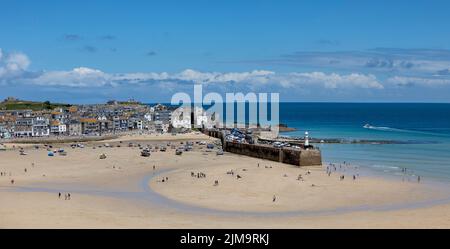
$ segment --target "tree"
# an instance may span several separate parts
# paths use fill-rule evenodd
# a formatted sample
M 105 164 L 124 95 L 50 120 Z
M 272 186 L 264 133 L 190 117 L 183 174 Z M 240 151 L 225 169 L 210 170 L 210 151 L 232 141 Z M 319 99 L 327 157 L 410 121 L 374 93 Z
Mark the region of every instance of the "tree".
M 44 108 L 47 109 L 52 109 L 50 101 L 45 101 L 44 104 Z

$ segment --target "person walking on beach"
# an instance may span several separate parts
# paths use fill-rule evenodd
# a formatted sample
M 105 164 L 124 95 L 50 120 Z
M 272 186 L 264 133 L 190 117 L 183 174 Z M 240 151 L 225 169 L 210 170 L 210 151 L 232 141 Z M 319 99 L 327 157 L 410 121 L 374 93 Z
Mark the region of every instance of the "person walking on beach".
M 11 184 L 14 184 L 14 179 L 12 179 L 11 182 Z
M 418 183 L 420 183 L 421 179 L 421 177 L 419 175 L 417 179 Z
M 273 202 L 277 201 L 276 200 L 276 196 L 274 194 L 273 198 Z
M 59 192 L 58 197 L 60 200 L 61 198 L 61 194 L 62 196 L 61 192 Z
M 69 192 L 68 194 L 68 200 L 72 199 L 71 198 L 71 196 Z

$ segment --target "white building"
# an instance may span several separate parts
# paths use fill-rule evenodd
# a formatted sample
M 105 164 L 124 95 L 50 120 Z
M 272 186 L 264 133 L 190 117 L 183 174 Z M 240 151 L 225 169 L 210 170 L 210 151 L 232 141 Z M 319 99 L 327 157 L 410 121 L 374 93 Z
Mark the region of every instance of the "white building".
M 33 136 L 33 119 L 29 117 L 25 117 L 27 118 L 18 118 L 15 123 L 14 130 L 14 136 L 17 137 L 29 137 Z
M 58 135 L 62 135 L 66 133 L 67 131 L 67 125 L 55 120 L 56 121 L 53 121 L 50 127 L 50 130 L 51 134 Z
M 35 137 L 49 136 L 50 135 L 49 120 L 49 119 L 42 117 L 37 117 L 32 119 L 32 136 Z
M 152 121 L 153 119 L 153 114 L 151 113 L 147 113 L 144 115 L 144 119 L 147 121 Z

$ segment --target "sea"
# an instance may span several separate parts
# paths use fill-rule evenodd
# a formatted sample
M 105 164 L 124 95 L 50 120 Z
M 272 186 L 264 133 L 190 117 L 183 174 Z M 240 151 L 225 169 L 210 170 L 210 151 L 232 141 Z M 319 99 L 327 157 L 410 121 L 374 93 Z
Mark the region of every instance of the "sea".
M 321 150 L 324 163 L 349 164 L 379 175 L 405 177 L 404 168 L 412 178 L 419 176 L 423 179 L 430 179 L 437 182 L 450 183 L 450 103 L 294 103 L 280 103 L 279 122 L 297 130 L 296 131 L 279 133 L 281 136 L 296 137 L 304 137 L 306 130 L 311 138 L 322 139 L 339 139 L 348 141 L 357 140 L 369 140 L 374 143 L 364 143 L 314 144 Z M 248 102 L 246 108 L 248 121 Z M 390 141 L 394 143 L 382 143 L 382 142 Z M 204 106 L 206 110 L 209 106 Z
M 280 103 L 280 122 L 298 130 L 282 133 L 283 136 L 304 137 L 305 131 L 309 132 L 310 137 L 322 139 L 334 138 L 338 139 L 353 140 L 396 141 L 391 144 L 376 143 L 362 144 L 353 143 L 333 144 L 315 144 L 321 149 L 324 163 L 340 163 L 344 162 L 364 168 L 376 173 L 393 176 L 403 176 L 405 168 L 409 175 L 436 180 L 442 182 L 450 182 L 450 104 L 420 103 Z

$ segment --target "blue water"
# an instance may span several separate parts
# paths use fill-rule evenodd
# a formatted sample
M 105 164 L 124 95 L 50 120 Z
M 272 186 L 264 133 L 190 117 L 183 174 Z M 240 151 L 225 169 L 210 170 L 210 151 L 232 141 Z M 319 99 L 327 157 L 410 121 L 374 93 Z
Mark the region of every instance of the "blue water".
M 395 175 L 401 175 L 401 168 L 407 168 L 411 174 L 443 181 L 450 182 L 450 104 L 431 104 L 405 103 L 399 104 L 383 103 L 280 103 L 280 122 L 298 129 L 298 131 L 283 133 L 284 136 L 303 136 L 305 131 L 309 131 L 311 137 L 318 138 L 364 139 L 377 140 L 393 140 L 403 142 L 399 144 L 318 144 L 322 152 L 324 162 L 331 162 L 338 163 L 344 161 L 379 172 Z M 372 125 L 369 129 L 362 127 L 366 124 Z

